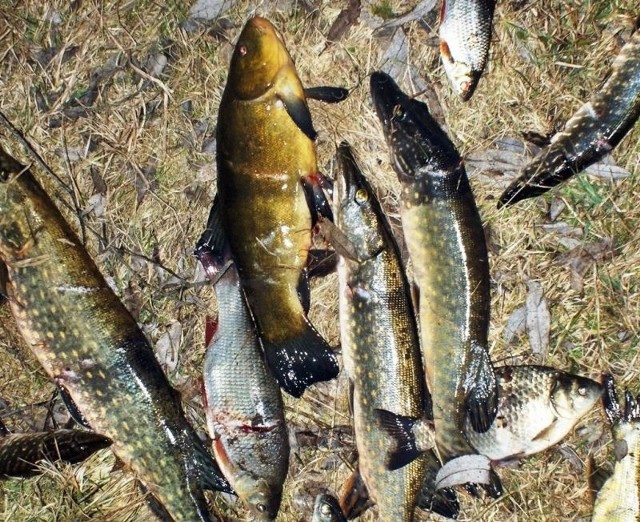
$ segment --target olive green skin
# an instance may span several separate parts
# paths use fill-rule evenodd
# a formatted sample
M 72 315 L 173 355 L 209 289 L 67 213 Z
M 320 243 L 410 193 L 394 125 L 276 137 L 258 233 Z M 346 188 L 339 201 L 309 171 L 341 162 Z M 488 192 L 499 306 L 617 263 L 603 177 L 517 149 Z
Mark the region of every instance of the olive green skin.
M 229 75 L 219 109 L 217 136 L 218 190 L 224 226 L 249 301 L 264 340 L 276 345 L 302 334 L 306 326 L 305 315 L 297 293 L 297 288 L 307 261 L 311 240 L 311 215 L 300 180 L 303 176 L 317 173 L 315 144 L 297 125 L 286 110 L 283 100 L 295 98 L 306 106 L 303 88 L 291 59 L 278 33 L 267 20 L 256 17 L 248 21 L 239 38 L 231 63 Z
M 96 433 L 80 430 L 63 429 L 58 431 L 12 434 L 0 438 L 0 476 L 29 476 L 37 474 L 37 462 L 43 459 L 47 459 L 52 461 L 61 460 L 71 463 L 81 462 L 97 451 L 108 447 L 111 443 L 110 439 Z
M 114 452 L 156 498 L 175 521 L 212 521 L 199 481 L 206 478 L 229 491 L 228 484 L 216 475 L 217 466 L 184 416 L 179 396 L 169 383 L 154 355 L 153 350 L 134 319 L 108 285 L 78 238 L 31 173 L 0 149 L 0 259 L 7 265 L 9 302 L 20 332 L 48 375 L 65 388 L 95 431 L 112 439 Z
M 432 396 L 437 445 L 440 456 L 445 463 L 458 456 L 477 453 L 463 434 L 464 423 L 468 413 L 477 426 L 488 429 L 495 416 L 497 405 L 497 391 L 496 380 L 487 351 L 490 307 L 490 286 L 488 257 L 482 225 L 461 159 L 453 144 L 430 115 L 425 105 L 406 96 L 389 76 L 375 72 L 371 78 L 372 97 L 389 147 L 392 164 L 401 184 L 401 200 L 400 209 L 405 239 L 412 262 L 415 282 L 419 290 L 419 315 L 421 339 L 428 386 Z
M 398 248 L 375 195 L 355 164 L 347 146 L 342 144 L 339 151 L 340 174 L 336 185 L 335 210 L 336 224 L 348 238 L 358 258 L 353 260 L 341 255 L 338 266 L 341 339 L 344 367 L 353 385 L 353 414 L 356 444 L 359 457 L 359 468 L 370 496 L 377 503 L 379 519 L 385 521 L 412 521 L 419 490 L 424 477 L 427 454 L 423 454 L 402 468 L 392 471 L 386 468 L 387 453 L 394 448 L 395 442 L 379 424 L 377 409 L 420 420 L 425 414 L 425 388 L 416 321 L 410 295 L 410 288 L 401 263 Z

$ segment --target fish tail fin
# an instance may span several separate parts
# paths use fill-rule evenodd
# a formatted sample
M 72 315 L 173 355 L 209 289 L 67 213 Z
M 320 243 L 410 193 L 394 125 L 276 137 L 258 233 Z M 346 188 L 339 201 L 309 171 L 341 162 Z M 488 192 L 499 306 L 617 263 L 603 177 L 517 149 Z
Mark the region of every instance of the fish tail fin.
M 357 518 L 374 504 L 370 497 L 365 483 L 361 475 L 358 467 L 356 467 L 343 486 L 341 492 L 339 502 L 340 507 L 346 518 L 349 520 Z
M 471 363 L 465 382 L 470 383 L 466 402 L 466 406 L 470 422 L 474 430 L 480 433 L 486 432 L 491 426 L 496 415 L 498 406 L 498 393 L 497 380 L 488 353 L 484 347 L 473 343 L 471 351 Z
M 305 318 L 305 328 L 300 335 L 277 344 L 262 339 L 264 349 L 267 360 L 273 374 L 282 388 L 289 394 L 297 398 L 301 397 L 307 387 L 318 382 L 330 380 L 336 377 L 339 372 L 336 356 L 326 341 Z
M 390 435 L 395 442 L 395 448 L 387 454 L 386 465 L 389 470 L 395 470 L 403 467 L 417 458 L 429 448 L 423 447 L 419 447 L 419 442 L 414 429 L 421 419 L 396 414 L 387 410 L 377 409 L 378 421 L 382 429 Z M 433 447 L 433 436 L 431 436 L 431 447 Z

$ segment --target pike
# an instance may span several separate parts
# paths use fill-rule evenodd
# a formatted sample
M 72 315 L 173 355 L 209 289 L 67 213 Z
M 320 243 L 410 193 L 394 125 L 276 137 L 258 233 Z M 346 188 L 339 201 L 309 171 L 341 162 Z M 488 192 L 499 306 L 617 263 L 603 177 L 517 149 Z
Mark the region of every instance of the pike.
M 26 433 L 13 433 L 0 437 L 0 477 L 16 476 L 27 477 L 38 473 L 38 461 L 45 459 L 51 461 L 61 460 L 73 464 L 83 461 L 98 450 L 111 446 L 111 440 L 107 437 L 96 433 L 80 430 L 62 429 L 57 431 Z
M 467 415 L 476 431 L 484 432 L 489 428 L 495 416 L 498 400 L 497 383 L 487 349 L 490 305 L 488 256 L 481 222 L 462 161 L 454 145 L 432 117 L 424 104 L 407 96 L 387 74 L 378 72 L 372 74 L 370 82 L 373 101 L 390 151 L 391 162 L 401 184 L 400 211 L 406 243 L 412 260 L 415 282 L 419 292 L 419 314 L 422 349 L 425 360 L 427 383 L 432 397 L 437 449 L 444 463 L 443 473 L 453 459 L 477 453 L 464 436 L 463 429 Z M 472 466 L 478 466 L 484 470 L 473 482 L 489 483 L 490 494 L 500 495 L 499 479 L 490 469 L 488 460 L 474 458 Z
M 598 161 L 613 150 L 635 125 L 640 115 L 640 30 L 636 30 L 629 41 L 621 50 L 612 65 L 610 75 L 599 90 L 566 122 L 563 130 L 553 136 L 549 145 L 541 150 L 533 160 L 525 166 L 518 178 L 507 187 L 499 199 L 498 208 L 511 205 L 525 199 L 535 197 L 545 193 Z
M 228 79 L 220 105 L 217 128 L 218 210 L 249 304 L 256 321 L 268 363 L 283 389 L 293 397 L 300 397 L 307 387 L 317 382 L 333 379 L 339 372 L 334 352 L 308 320 L 298 292 L 306 296 L 308 291 L 305 272 L 312 236 L 312 216 L 308 203 L 321 194 L 314 141 L 316 136 L 302 85 L 281 36 L 268 20 L 255 16 L 247 22 L 241 33 L 232 56 Z
M 603 378 L 604 387 L 605 391 L 603 401 L 605 412 L 612 426 L 616 461 L 613 473 L 604 484 L 598 493 L 595 501 L 592 518 L 592 522 L 637 522 L 640 518 L 640 397 L 634 398 L 629 391 L 625 389 L 625 398 L 624 409 L 620 407 L 616 394 L 614 381 L 612 376 L 607 374 Z
M 209 513 L 203 489 L 232 492 L 214 460 L 185 417 L 179 395 L 171 386 L 154 355 L 152 348 L 134 319 L 111 289 L 74 232 L 28 169 L 0 149 L 0 259 L 6 264 L 8 300 L 19 329 L 36 357 L 52 380 L 65 388 L 88 422 L 97 432 L 111 438 L 113 452 L 136 476 L 175 521 L 209 521 L 215 519 Z
M 441 59 L 446 73 L 455 93 L 464 101 L 469 100 L 474 92 L 488 60 L 492 30 L 492 24 L 496 0 L 442 0 L 439 35 Z
M 359 469 L 371 498 L 377 503 L 380 520 L 406 522 L 413 520 L 417 496 L 424 478 L 427 455 L 424 450 L 433 446 L 432 430 L 424 430 L 425 439 L 419 440 L 412 430 L 426 415 L 426 392 L 416 323 L 410 295 L 410 289 L 389 224 L 371 187 L 358 168 L 348 145 L 343 142 L 338 149 L 338 179 L 334 188 L 336 225 L 351 246 L 345 253 L 338 246 L 339 308 L 341 343 L 345 370 L 353 386 L 352 402 L 355 437 L 359 458 Z

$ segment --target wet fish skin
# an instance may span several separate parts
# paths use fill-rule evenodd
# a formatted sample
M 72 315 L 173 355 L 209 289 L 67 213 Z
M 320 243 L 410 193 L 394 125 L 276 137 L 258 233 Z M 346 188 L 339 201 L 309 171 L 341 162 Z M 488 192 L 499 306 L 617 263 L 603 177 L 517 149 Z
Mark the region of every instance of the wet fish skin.
M 96 433 L 80 430 L 61 429 L 47 432 L 23 433 L 10 434 L 0 438 L 0 477 L 15 476 L 28 477 L 38 473 L 37 462 L 43 459 L 53 461 L 62 460 L 72 464 L 83 461 L 98 450 L 111 446 L 111 440 L 107 437 Z
M 610 76 L 602 86 L 566 123 L 563 129 L 553 137 L 550 144 L 541 150 L 533 160 L 525 166 L 517 179 L 510 184 L 499 198 L 498 207 L 513 205 L 519 201 L 541 195 L 595 163 L 612 151 L 635 125 L 640 115 L 640 30 L 637 30 L 613 62 Z
M 443 0 L 441 11 L 439 35 L 440 41 L 440 53 L 443 66 L 455 93 L 464 101 L 469 100 L 474 92 L 488 60 L 492 30 L 492 24 L 496 0 Z
M 94 430 L 112 439 L 114 452 L 163 506 L 175 521 L 209 521 L 215 519 L 209 514 L 202 488 L 231 491 L 212 457 L 184 416 L 178 393 L 172 388 L 154 355 L 152 348 L 134 319 L 110 288 L 76 235 L 30 172 L 0 149 L 0 257 L 7 266 L 9 302 L 20 331 L 46 372 L 56 383 L 65 387 Z
M 419 452 L 407 457 L 408 464 L 392 471 L 388 469 L 386 455 L 394 449 L 394 439 L 381 425 L 380 410 L 396 416 L 418 420 L 425 416 L 425 385 L 416 323 L 410 296 L 410 290 L 389 225 L 371 187 L 358 168 L 348 145 L 343 142 L 338 149 L 338 180 L 335 185 L 334 200 L 336 223 L 352 244 L 355 259 L 339 252 L 338 274 L 339 280 L 339 311 L 344 368 L 353 385 L 353 418 L 356 444 L 359 456 L 359 468 L 370 495 L 377 505 L 380 520 L 406 522 L 413 519 L 417 494 L 423 481 L 427 455 Z
M 218 328 L 207 350 L 203 369 L 207 424 L 217 461 L 239 498 L 246 503 L 258 520 L 274 520 L 278 512 L 289 461 L 289 442 L 280 387 L 267 366 L 235 267 L 231 265 L 215 284 L 219 313 Z
M 437 448 L 445 464 L 456 457 L 476 453 L 463 434 L 464 424 L 468 414 L 475 429 L 486 432 L 493 421 L 497 407 L 497 384 L 487 349 L 490 303 L 488 258 L 482 225 L 461 159 L 454 145 L 431 116 L 424 104 L 405 95 L 388 75 L 376 71 L 371 77 L 372 98 L 390 150 L 391 163 L 401 183 L 401 214 L 405 238 L 413 264 L 415 281 L 420 291 L 419 311 L 422 348 L 425 361 L 428 386 L 432 396 Z
M 612 424 L 612 429 L 616 459 L 613 475 L 604 483 L 595 500 L 591 522 L 635 522 L 640 520 L 640 471 L 639 467 L 640 451 L 640 396 L 634 399 L 629 391 L 625 389 L 625 400 L 624 409 L 620 408 L 616 394 L 614 381 L 612 375 L 604 375 L 603 382 L 605 390 L 603 401 L 606 413 Z
M 478 452 L 489 457 L 493 461 L 505 461 L 525 457 L 545 450 L 561 441 L 582 417 L 589 412 L 602 394 L 602 386 L 591 379 L 567 373 L 550 367 L 528 365 L 526 366 L 506 366 L 495 368 L 499 392 L 498 412 L 489 430 L 483 433 L 476 432 L 467 419 L 464 429 L 467 439 Z
M 238 40 L 231 62 L 228 79 L 220 105 L 216 138 L 217 142 L 218 191 L 222 222 L 252 311 L 256 321 L 270 367 L 285 391 L 297 398 L 313 383 L 334 378 L 338 373 L 337 361 L 330 347 L 308 321 L 298 295 L 298 288 L 303 280 L 311 242 L 312 220 L 301 178 L 314 178 L 318 172 L 314 141 L 315 135 L 303 88 L 281 36 L 268 20 L 256 16 L 247 22 Z
M 342 511 L 336 498 L 328 494 L 321 494 L 316 497 L 314 506 L 312 522 L 346 522 L 347 520 Z

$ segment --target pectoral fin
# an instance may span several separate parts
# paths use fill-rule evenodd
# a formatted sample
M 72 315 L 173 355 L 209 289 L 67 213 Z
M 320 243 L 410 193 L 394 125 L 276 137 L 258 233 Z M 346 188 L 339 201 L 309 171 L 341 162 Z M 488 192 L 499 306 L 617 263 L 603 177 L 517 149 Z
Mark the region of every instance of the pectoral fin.
M 309 99 L 313 99 L 327 103 L 338 103 L 344 101 L 348 96 L 350 92 L 348 89 L 342 87 L 328 86 L 316 86 L 318 87 L 305 88 L 304 91 L 305 97 Z
M 317 138 L 317 133 L 313 126 L 310 112 L 306 103 L 305 99 L 295 95 L 296 94 L 279 93 L 278 98 L 283 104 L 287 112 L 299 129 L 313 141 Z

